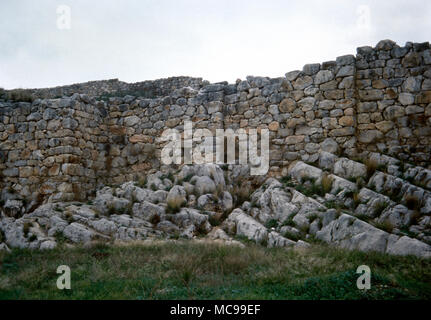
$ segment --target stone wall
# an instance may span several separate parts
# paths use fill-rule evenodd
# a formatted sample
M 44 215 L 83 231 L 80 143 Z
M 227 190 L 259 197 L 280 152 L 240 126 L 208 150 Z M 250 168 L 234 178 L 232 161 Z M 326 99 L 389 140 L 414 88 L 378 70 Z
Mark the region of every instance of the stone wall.
M 160 153 L 164 143 L 159 137 L 166 128 L 175 128 L 182 132 L 185 119 L 193 121 L 194 129 L 205 128 L 215 132 L 216 128 L 235 129 L 268 128 L 270 132 L 270 158 L 271 172 L 280 172 L 291 162 L 298 159 L 308 162 L 318 161 L 318 152 L 322 150 L 350 157 L 366 157 L 366 151 L 377 151 L 425 166 L 430 166 L 431 142 L 431 52 L 429 44 L 408 44 L 401 48 L 391 41 L 380 41 L 375 48 L 367 47 L 358 48 L 357 56 L 349 55 L 338 57 L 335 61 L 305 65 L 302 71 L 293 71 L 280 78 L 248 77 L 233 84 L 223 83 L 209 84 L 200 80 L 190 80 L 189 85 L 174 85 L 169 81 L 167 86 L 161 86 L 160 93 L 169 93 L 152 99 L 129 96 L 110 98 L 106 101 L 96 100 L 99 91 L 90 91 L 86 94 L 74 94 L 68 98 L 35 101 L 31 104 L 3 102 L 0 108 L 0 163 L 2 198 L 17 196 L 31 199 L 44 198 L 69 200 L 86 198 L 101 184 L 115 184 L 144 177 L 147 172 L 161 167 Z
M 95 97 L 117 96 L 130 94 L 147 98 L 152 98 L 169 95 L 173 90 L 184 87 L 191 87 L 197 89 L 208 83 L 201 78 L 183 77 L 171 77 L 171 78 L 152 80 L 134 83 L 128 83 L 114 79 L 98 81 L 93 81 L 51 88 L 35 89 L 28 89 L 24 90 L 36 98 L 45 99 L 52 99 L 64 97 L 68 97 L 76 93 L 89 95 Z
M 360 102 L 357 107 L 358 117 L 358 149 L 376 151 L 396 156 L 402 160 L 407 160 L 424 164 L 429 163 L 431 155 L 431 125 L 430 121 L 431 111 L 431 51 L 428 43 L 418 44 L 408 43 L 403 47 L 399 47 L 390 41 L 379 42 L 376 48 L 366 47 L 358 48 L 356 66 L 357 70 L 356 81 Z

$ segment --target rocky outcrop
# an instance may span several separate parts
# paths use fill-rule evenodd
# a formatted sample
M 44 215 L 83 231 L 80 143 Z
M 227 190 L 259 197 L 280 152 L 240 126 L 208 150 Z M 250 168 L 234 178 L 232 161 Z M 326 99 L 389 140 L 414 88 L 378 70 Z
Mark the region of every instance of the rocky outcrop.
M 208 240 L 235 244 L 245 240 L 269 247 L 306 248 L 316 239 L 332 245 L 353 250 L 370 251 L 400 255 L 414 255 L 426 258 L 431 257 L 430 241 L 425 235 L 431 229 L 431 222 L 428 215 L 418 216 L 422 211 L 416 211 L 394 201 L 389 197 L 364 187 L 360 188 L 356 184 L 338 176 L 334 172 L 347 176 L 363 168 L 358 162 L 333 156 L 332 174 L 299 161 L 289 166 L 289 176 L 282 179 L 269 178 L 245 199 L 235 186 L 239 183 L 243 184 L 242 188 L 247 188 L 246 180 L 252 178 L 245 175 L 248 171 L 236 166 L 222 169 L 217 164 L 185 166 L 175 172 L 164 173 L 158 172 L 148 176 L 146 183 L 128 182 L 116 187 L 102 187 L 96 193 L 96 197 L 87 203 L 73 202 L 46 203 L 28 214 L 22 202 L 11 199 L 2 210 L 0 224 L 2 248 L 7 251 L 9 247 L 31 248 L 45 250 L 55 248 L 60 242 L 74 245 L 98 242 L 126 241 L 165 238 L 175 239 L 182 238 L 190 239 L 203 237 Z M 318 187 L 330 181 L 334 186 Z M 409 227 L 408 235 L 401 232 Z M 370 181 L 374 179 L 379 172 L 375 172 Z M 384 228 L 390 224 L 393 229 Z M 206 184 L 198 184 L 201 179 Z M 427 193 L 420 193 L 425 198 Z

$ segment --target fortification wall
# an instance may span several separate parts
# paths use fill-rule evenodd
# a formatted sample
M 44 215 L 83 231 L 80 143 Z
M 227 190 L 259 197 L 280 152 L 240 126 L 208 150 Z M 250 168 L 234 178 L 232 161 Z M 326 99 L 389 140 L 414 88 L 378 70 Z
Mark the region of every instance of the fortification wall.
M 270 132 L 270 172 L 280 172 L 292 161 L 300 159 L 307 162 L 315 162 L 321 150 L 353 157 L 366 157 L 366 152 L 373 151 L 389 154 L 403 160 L 430 167 L 431 142 L 431 52 L 429 44 L 407 44 L 403 48 L 390 41 L 386 40 L 379 43 L 375 48 L 367 47 L 358 48 L 357 54 L 338 57 L 335 61 L 305 65 L 302 71 L 293 71 L 280 78 L 250 77 L 243 81 L 239 80 L 234 84 L 222 83 L 180 87 L 169 86 L 169 95 L 150 99 L 128 96 L 99 101 L 87 94 L 75 94 L 68 98 L 37 101 L 33 103 L 2 103 L 0 110 L 0 163 L 2 198 L 19 197 L 31 199 L 49 198 L 53 201 L 85 198 L 101 184 L 115 184 L 144 177 L 147 172 L 162 168 L 160 153 L 166 142 L 160 140 L 161 133 L 167 128 L 175 128 L 182 132 L 184 120 L 192 120 L 195 129 L 204 128 L 215 132 L 216 128 L 235 129 L 267 128 Z
M 144 81 L 133 83 L 128 83 L 114 79 L 88 82 L 50 88 L 34 89 L 23 90 L 35 98 L 46 99 L 54 99 L 64 97 L 68 97 L 76 93 L 83 94 L 94 97 L 104 98 L 117 95 L 119 96 L 130 95 L 140 96 L 146 98 L 152 98 L 169 95 L 176 89 L 184 87 L 191 87 L 197 89 L 208 83 L 201 78 L 183 77 L 169 77 L 171 78 Z

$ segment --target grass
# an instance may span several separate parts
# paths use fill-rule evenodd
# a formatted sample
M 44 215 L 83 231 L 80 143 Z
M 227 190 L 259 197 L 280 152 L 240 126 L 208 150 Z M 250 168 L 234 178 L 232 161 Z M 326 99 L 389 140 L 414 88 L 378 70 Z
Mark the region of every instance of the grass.
M 380 229 L 389 233 L 393 233 L 392 232 L 394 228 L 394 224 L 393 226 L 392 223 L 386 220 L 382 222 L 377 222 L 372 224 L 377 228 Z
M 376 207 L 375 210 L 375 214 L 377 217 L 381 215 L 384 210 L 389 206 L 389 203 L 383 202 L 379 202 Z
M 239 207 L 245 202 L 250 200 L 251 194 L 255 191 L 249 183 L 241 181 L 238 182 L 240 183 L 234 184 L 234 185 L 230 191 L 231 194 L 233 198 L 234 204 L 235 207 Z
M 28 90 L 22 89 L 13 89 L 15 90 L 4 91 L 4 96 L 5 94 L 7 99 L 16 102 L 32 102 L 35 100 L 35 96 Z
M 331 191 L 333 182 L 333 178 L 329 174 L 325 173 L 322 177 L 320 184 L 316 182 L 316 179 L 308 177 L 302 177 L 302 184 L 298 184 L 295 188 L 297 191 L 305 195 L 305 196 L 312 197 L 313 195 L 317 195 L 322 197 Z
M 372 159 L 366 159 L 365 162 L 366 169 L 367 175 L 367 180 L 369 180 L 376 171 L 379 166 L 378 162 L 376 160 Z
M 408 209 L 417 211 L 421 209 L 421 202 L 419 198 L 417 196 L 413 195 L 407 195 L 406 197 L 405 195 L 405 200 L 406 206 Z
M 183 207 L 188 203 L 182 198 L 180 197 L 174 197 L 173 199 L 169 199 L 167 202 L 166 213 L 170 213 L 173 214 L 178 213 L 181 209 Z
M 274 219 L 272 219 L 268 221 L 267 222 L 265 225 L 265 227 L 269 229 L 273 228 L 277 228 L 278 226 L 278 220 Z
M 307 250 L 268 249 L 249 243 L 244 249 L 234 246 L 222 246 L 214 244 L 179 241 L 174 243 L 163 243 L 147 245 L 109 246 L 101 245 L 90 248 L 58 249 L 43 252 L 20 249 L 0 253 L 0 299 L 431 299 L 431 262 L 413 257 L 396 257 L 373 253 L 364 253 L 331 248 L 316 244 Z M 360 264 L 371 267 L 371 290 L 359 291 L 356 286 L 358 275 L 355 271 Z M 68 265 L 71 269 L 71 290 L 60 291 L 56 287 L 58 265 Z

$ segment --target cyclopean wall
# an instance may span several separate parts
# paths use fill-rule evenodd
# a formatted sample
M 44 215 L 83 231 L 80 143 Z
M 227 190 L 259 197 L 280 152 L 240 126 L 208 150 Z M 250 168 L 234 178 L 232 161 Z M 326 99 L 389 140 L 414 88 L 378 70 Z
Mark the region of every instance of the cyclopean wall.
M 291 161 L 300 159 L 307 162 L 315 162 L 321 150 L 353 157 L 366 157 L 367 151 L 375 151 L 430 167 L 431 139 L 431 52 L 429 43 L 419 44 L 407 43 L 405 47 L 399 47 L 390 40 L 378 42 L 376 48 L 366 47 L 358 48 L 357 56 L 350 55 L 339 57 L 335 61 L 305 65 L 302 71 L 293 71 L 280 78 L 250 77 L 235 84 L 222 83 L 185 86 L 179 89 L 172 88 L 168 95 L 147 99 L 128 96 L 99 101 L 87 94 L 75 94 L 68 98 L 45 100 L 37 100 L 32 103 L 2 103 L 0 110 L 0 169 L 2 173 L 2 198 L 20 197 L 28 199 L 72 200 L 88 197 L 100 184 L 115 184 L 144 177 L 147 172 L 161 168 L 160 153 L 166 142 L 161 141 L 160 135 L 167 128 L 183 129 L 184 120 L 192 120 L 194 129 L 205 128 L 215 133 L 217 128 L 232 129 L 268 128 L 270 132 L 270 172 L 282 172 Z

